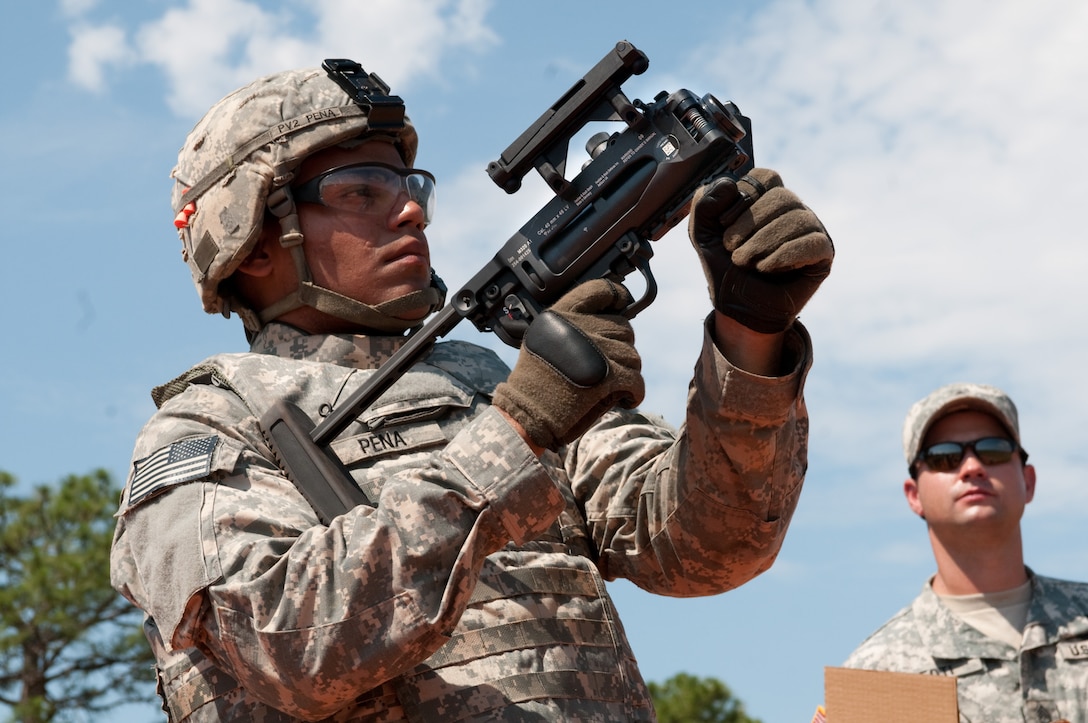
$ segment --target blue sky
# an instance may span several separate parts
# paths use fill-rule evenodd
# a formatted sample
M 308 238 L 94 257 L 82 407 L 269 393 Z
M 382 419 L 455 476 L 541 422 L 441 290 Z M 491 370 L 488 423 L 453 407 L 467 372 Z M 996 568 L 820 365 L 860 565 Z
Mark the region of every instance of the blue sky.
M 6 98 L 0 109 L 0 229 L 5 277 L 0 289 L 0 319 L 7 330 L 0 397 L 5 416 L 0 467 L 31 485 L 102 467 L 124 479 L 135 434 L 154 409 L 147 391 L 213 353 L 245 348 L 240 322 L 202 314 L 171 224 L 168 175 L 184 136 L 212 101 L 262 73 L 349 56 L 383 77 L 405 101 L 422 139 L 418 163 L 439 177 L 439 213 L 429 233 L 436 267 L 451 286 L 467 280 L 548 197 L 535 176 L 513 197 L 491 184 L 485 166 L 618 41 L 626 38 L 649 55 L 650 69 L 623 85 L 630 98 L 683 88 L 732 100 L 753 120 L 757 164 L 773 168 L 826 222 L 838 251 L 833 274 L 802 315 L 814 338 L 816 361 L 806 388 L 812 423 L 809 475 L 796 517 L 775 568 L 739 590 L 704 600 L 653 598 L 621 582 L 612 588 L 647 679 L 662 680 L 679 671 L 720 678 L 766 723 L 806 723 L 822 698 L 823 666 L 839 664 L 864 637 L 915 595 L 933 568 L 923 524 L 911 515 L 902 497 L 901 421 L 910 404 L 941 383 L 966 380 L 994 383 L 1008 390 L 1021 407 L 1023 436 L 1040 480 L 1024 524 L 1028 562 L 1040 573 L 1088 580 L 1084 428 L 1088 398 L 1084 308 L 1088 247 L 1084 225 L 1088 67 L 1088 6 L 1078 0 L 919 0 L 909 3 L 833 0 L 672 4 L 625 1 L 535 3 L 419 0 L 265 0 L 65 0 L 22 4 L 19 19 L 0 26 L 0 71 Z M 699 264 L 680 228 L 658 242 L 654 262 L 660 297 L 635 323 L 650 392 L 644 406 L 678 423 L 707 305 Z M 512 351 L 466 325 L 454 335 L 485 343 L 512 360 Z M 151 706 L 131 720 L 155 719 Z

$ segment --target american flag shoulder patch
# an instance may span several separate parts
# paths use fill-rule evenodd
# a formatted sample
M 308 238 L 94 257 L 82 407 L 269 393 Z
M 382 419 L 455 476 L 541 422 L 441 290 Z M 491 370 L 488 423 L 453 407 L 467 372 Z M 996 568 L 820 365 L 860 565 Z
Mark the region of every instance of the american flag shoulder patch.
M 217 435 L 180 440 L 160 449 L 144 459 L 135 462 L 130 489 L 128 506 L 132 506 L 166 488 L 198 479 L 210 473 L 214 453 L 219 442 Z

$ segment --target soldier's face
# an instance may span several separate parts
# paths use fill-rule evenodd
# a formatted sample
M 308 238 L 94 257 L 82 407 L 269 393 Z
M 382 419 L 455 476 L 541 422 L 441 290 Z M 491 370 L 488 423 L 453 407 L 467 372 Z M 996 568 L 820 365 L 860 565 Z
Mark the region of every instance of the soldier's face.
M 431 268 L 423 208 L 402 193 L 385 214 L 361 214 L 314 203 L 298 203 L 299 220 L 305 240 L 303 245 L 315 284 L 371 305 L 397 298 L 411 292 L 427 288 L 431 282 Z M 380 141 L 372 141 L 350 149 L 332 147 L 309 157 L 301 164 L 295 184 L 299 185 L 330 169 L 355 163 L 378 162 L 401 168 L 405 166 L 394 145 Z M 421 308 L 418 317 L 428 311 Z
M 1015 453 L 1009 461 L 998 464 L 984 464 L 975 453 L 967 451 L 957 469 L 943 472 L 931 470 L 924 463 L 920 463 L 917 480 L 906 480 L 904 490 L 909 504 L 916 513 L 924 516 L 934 534 L 953 534 L 956 530 L 1010 534 L 1017 530 L 1026 504 L 1031 501 L 1034 492 L 1035 478 L 1033 466 L 1022 464 L 1019 453 Z M 1008 433 L 1000 423 L 989 415 L 974 410 L 950 414 L 940 419 L 929 431 L 922 448 L 941 442 L 969 442 L 988 437 L 1008 437 Z

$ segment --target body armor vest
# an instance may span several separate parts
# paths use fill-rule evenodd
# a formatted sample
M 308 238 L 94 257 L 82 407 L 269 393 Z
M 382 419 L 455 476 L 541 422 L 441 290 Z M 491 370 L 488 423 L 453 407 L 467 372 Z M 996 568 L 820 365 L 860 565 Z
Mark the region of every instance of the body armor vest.
M 544 536 L 518 547 L 512 542 L 486 559 L 472 599 L 446 644 L 423 663 L 367 693 L 329 721 L 454 721 L 522 719 L 598 721 L 654 720 L 653 709 L 632 652 L 596 566 L 585 523 L 556 454 L 547 452 L 544 461 L 566 497 L 568 506 Z M 488 402 L 496 384 L 506 378 L 507 367 L 489 352 L 462 342 L 444 342 L 386 392 L 347 429 L 331 445 L 369 499 L 377 499 L 382 480 L 435 454 Z M 300 385 L 291 400 L 316 421 L 364 381 L 369 372 L 330 364 L 292 360 L 269 355 L 231 354 L 216 356 L 154 392 L 157 405 L 193 384 L 212 384 L 233 391 L 258 419 L 274 400 L 260 383 L 261 372 L 290 366 Z M 253 699 L 197 649 L 168 652 L 151 620 L 147 634 L 159 660 L 160 688 L 170 720 L 221 720 L 226 712 L 231 719 L 294 720 Z

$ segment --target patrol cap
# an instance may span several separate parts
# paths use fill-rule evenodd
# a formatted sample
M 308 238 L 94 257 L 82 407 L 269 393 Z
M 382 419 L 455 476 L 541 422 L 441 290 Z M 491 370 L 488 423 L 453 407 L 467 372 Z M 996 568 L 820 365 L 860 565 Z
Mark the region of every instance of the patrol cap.
M 908 466 L 912 465 L 929 430 L 935 422 L 951 413 L 971 410 L 985 413 L 993 417 L 1004 426 L 1015 443 L 1020 447 L 1020 435 L 1017 410 L 1012 400 L 1001 390 L 993 386 L 973 383 L 953 383 L 941 387 L 913 405 L 907 415 L 903 430 L 903 446 Z

